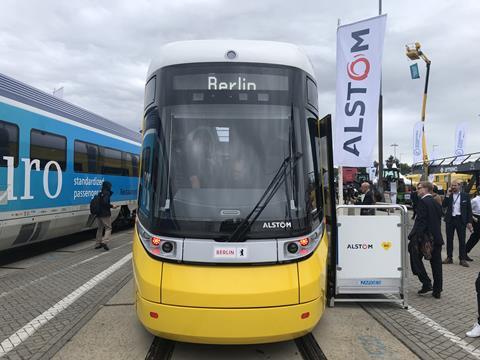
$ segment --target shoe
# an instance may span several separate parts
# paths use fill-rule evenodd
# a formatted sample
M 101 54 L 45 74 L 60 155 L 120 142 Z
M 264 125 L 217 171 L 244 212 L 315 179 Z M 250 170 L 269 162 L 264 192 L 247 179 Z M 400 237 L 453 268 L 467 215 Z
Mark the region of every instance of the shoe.
M 466 260 L 471 262 L 474 261 L 474 260 L 467 255 L 466 256 Z
M 480 326 L 477 321 L 477 323 L 475 323 L 473 329 L 469 331 L 466 334 L 466 336 L 474 338 L 476 337 L 480 337 Z
M 109 249 L 110 248 L 106 245 L 108 244 L 103 243 L 102 246 L 107 252 Z
M 441 292 L 432 292 L 432 296 L 437 299 L 440 299 L 441 297 Z
M 469 265 L 467 261 L 465 260 L 460 260 L 459 264 L 464 267 L 469 267 Z
M 418 292 L 419 295 L 423 295 L 433 290 L 432 286 L 422 286 L 422 287 Z
M 98 249 L 103 247 L 102 244 L 98 244 L 93 248 Z
M 451 257 L 447 257 L 442 263 L 443 264 L 453 264 L 453 261 Z

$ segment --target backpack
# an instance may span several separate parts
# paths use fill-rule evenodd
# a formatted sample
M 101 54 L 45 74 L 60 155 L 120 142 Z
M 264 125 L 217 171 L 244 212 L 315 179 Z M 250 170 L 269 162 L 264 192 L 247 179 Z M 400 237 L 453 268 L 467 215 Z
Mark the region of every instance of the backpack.
M 100 192 L 94 196 L 90 202 L 90 214 L 93 215 L 99 215 L 101 210 L 101 192 Z

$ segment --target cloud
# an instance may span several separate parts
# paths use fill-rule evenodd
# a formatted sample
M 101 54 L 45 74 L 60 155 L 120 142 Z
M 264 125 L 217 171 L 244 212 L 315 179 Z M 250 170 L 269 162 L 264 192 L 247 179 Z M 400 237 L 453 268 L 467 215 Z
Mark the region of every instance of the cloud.
M 319 85 L 320 106 L 322 113 L 333 113 L 335 106 L 335 68 L 336 28 L 339 20 L 343 24 L 378 15 L 378 2 L 374 1 L 360 3 L 354 0 L 331 2 L 309 1 L 281 2 L 270 0 L 233 2 L 225 0 L 127 1 L 53 1 L 3 0 L 0 20 L 1 72 L 48 92 L 63 85 L 65 99 L 135 130 L 139 129 L 143 106 L 143 86 L 150 58 L 161 45 L 171 41 L 208 38 L 257 39 L 292 42 L 302 46 L 311 58 Z M 461 6 L 454 0 L 436 1 L 384 2 L 384 12 L 388 14 L 383 67 L 384 121 L 384 158 L 388 157 L 392 149 L 388 144 L 399 143 L 398 152 L 405 154 L 404 159 L 411 160 L 412 136 L 412 125 L 420 119 L 421 102 L 424 83 L 424 63 L 418 63 L 423 75 L 420 80 L 410 80 L 408 67 L 410 63 L 404 53 L 404 44 L 419 40 L 425 52 L 432 60 L 426 126 L 428 145 L 439 144 L 437 151 L 444 156 L 453 152 L 453 133 L 457 122 L 466 121 L 470 124 L 467 152 L 477 150 L 474 139 L 480 136 L 477 98 L 479 78 L 478 64 L 480 35 L 477 24 L 480 13 L 480 2 L 473 0 L 462 1 Z

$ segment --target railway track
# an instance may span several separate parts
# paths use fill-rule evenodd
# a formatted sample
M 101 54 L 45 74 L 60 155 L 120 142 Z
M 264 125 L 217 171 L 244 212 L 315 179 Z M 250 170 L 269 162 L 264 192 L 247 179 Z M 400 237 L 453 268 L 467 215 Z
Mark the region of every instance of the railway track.
M 304 360 L 326 360 L 327 358 L 312 334 L 308 334 L 300 338 L 295 339 L 294 341 L 298 349 L 299 353 Z M 169 360 L 172 358 L 175 348 L 175 342 L 161 338 L 155 337 L 147 354 L 145 360 Z

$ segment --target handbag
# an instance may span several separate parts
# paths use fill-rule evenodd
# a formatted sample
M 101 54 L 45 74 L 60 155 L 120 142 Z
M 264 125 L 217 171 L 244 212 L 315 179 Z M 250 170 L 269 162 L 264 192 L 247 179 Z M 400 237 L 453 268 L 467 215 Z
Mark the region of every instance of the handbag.
M 431 233 L 427 232 L 417 237 L 417 244 L 419 252 L 421 253 L 426 260 L 431 260 L 432 258 L 433 244 L 433 237 Z

